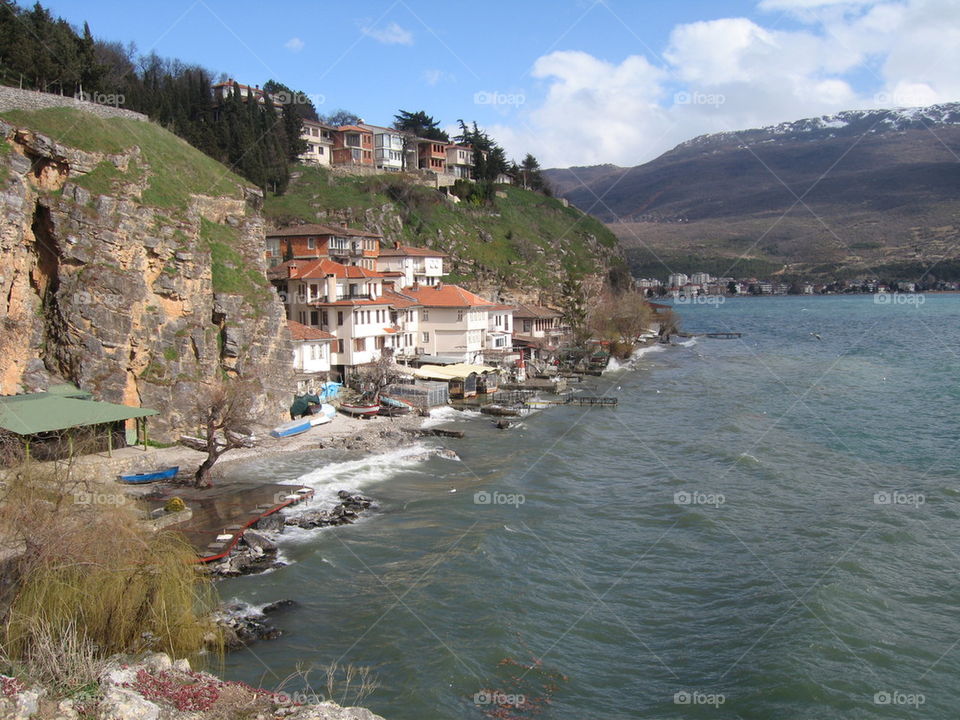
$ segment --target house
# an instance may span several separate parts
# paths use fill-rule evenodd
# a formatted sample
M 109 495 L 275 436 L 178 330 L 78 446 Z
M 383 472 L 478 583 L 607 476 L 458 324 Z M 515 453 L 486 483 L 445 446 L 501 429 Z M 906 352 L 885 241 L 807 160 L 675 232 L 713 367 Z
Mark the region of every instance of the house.
M 361 123 L 358 126 L 373 133 L 374 161 L 374 166 L 386 172 L 399 172 L 405 169 L 403 160 L 404 148 L 404 141 L 402 133 L 395 129 Z
M 417 348 L 420 337 L 420 319 L 423 309 L 419 302 L 412 298 L 385 287 L 382 299 L 390 303 L 390 327 L 395 329 L 388 343 L 388 347 L 392 349 L 394 358 L 408 360 L 417 356 Z
M 374 167 L 374 139 L 373 132 L 358 125 L 348 125 L 337 128 L 333 133 L 332 166 Z
M 487 346 L 488 314 L 494 304 L 461 287 L 440 283 L 430 286 L 419 285 L 403 289 L 401 294 L 415 300 L 422 308 L 420 319 L 420 336 L 418 346 L 419 353 L 434 356 L 441 355 L 460 358 L 469 363 L 482 361 L 483 353 Z
M 443 260 L 447 257 L 445 253 L 427 248 L 404 246 L 396 242 L 392 248 L 384 248 L 380 250 L 376 265 L 378 271 L 386 273 L 401 273 L 397 278 L 397 284 L 398 289 L 412 286 L 417 284 L 429 286 L 436 285 L 444 275 Z
M 293 346 L 293 367 L 297 376 L 298 394 L 303 394 L 315 389 L 320 383 L 328 380 L 331 367 L 331 342 L 336 339 L 332 333 L 291 320 L 287 320 Z
M 239 90 L 241 98 L 245 103 L 248 97 L 253 97 L 259 105 L 265 104 L 268 95 L 277 111 L 282 111 L 282 98 L 275 94 L 268 94 L 258 86 L 250 86 L 239 83 L 232 79 L 211 86 L 211 96 L 214 107 L 219 107 L 231 96 L 235 88 Z
M 541 351 L 537 354 L 549 354 L 558 349 L 567 335 L 567 330 L 562 321 L 562 314 L 548 307 L 538 305 L 516 304 L 513 310 L 513 339 L 515 346 L 526 347 Z
M 332 164 L 333 136 L 336 128 L 315 121 L 304 119 L 302 123 L 303 129 L 300 137 L 307 142 L 308 148 L 299 158 L 302 162 L 328 166 Z
M 439 174 L 443 174 L 447 172 L 446 165 L 446 149 L 447 143 L 442 141 L 420 138 L 416 138 L 417 156 L 417 167 L 422 170 L 428 170 Z
M 385 354 L 392 353 L 399 329 L 391 323 L 391 301 L 383 296 L 383 275 L 360 266 L 347 266 L 322 258 L 311 260 L 289 260 L 268 270 L 267 275 L 284 301 L 288 318 L 308 327 L 323 330 L 331 334 L 331 372 L 343 381 L 359 366 L 374 362 Z
M 505 354 L 512 351 L 513 343 L 512 339 L 514 306 L 500 304 L 488 308 L 488 323 L 486 337 L 486 350 L 488 354 Z
M 446 172 L 450 173 L 458 179 L 471 180 L 473 176 L 474 158 L 474 154 L 472 146 L 466 145 L 448 145 L 446 148 Z
M 375 270 L 380 252 L 382 236 L 377 233 L 354 229 L 342 225 L 304 224 L 266 232 L 266 258 L 268 266 L 275 266 L 286 260 L 327 258 L 344 265 L 365 267 L 370 270 Z

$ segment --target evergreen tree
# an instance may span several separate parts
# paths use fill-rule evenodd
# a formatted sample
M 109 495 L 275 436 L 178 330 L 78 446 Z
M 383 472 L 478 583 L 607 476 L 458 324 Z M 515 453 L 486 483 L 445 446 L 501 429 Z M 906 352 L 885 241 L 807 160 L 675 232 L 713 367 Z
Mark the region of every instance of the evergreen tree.
M 401 109 L 394 117 L 394 128 L 421 138 L 449 142 L 449 135 L 439 128 L 439 122 L 423 111 L 411 112 Z

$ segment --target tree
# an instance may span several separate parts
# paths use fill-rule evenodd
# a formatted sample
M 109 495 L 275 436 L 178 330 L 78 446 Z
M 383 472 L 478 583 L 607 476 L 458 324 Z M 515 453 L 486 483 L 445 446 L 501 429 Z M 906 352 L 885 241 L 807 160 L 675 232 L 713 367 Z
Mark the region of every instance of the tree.
M 449 142 L 449 135 L 439 128 L 439 122 L 423 111 L 410 112 L 401 109 L 394 117 L 394 127 L 401 131 L 410 133 L 417 137 L 445 142 Z
M 331 114 L 324 116 L 319 116 L 320 121 L 331 126 L 338 127 L 345 125 L 355 125 L 360 122 L 361 118 L 356 114 L 344 109 L 339 109 Z
M 239 380 L 219 380 L 198 395 L 195 411 L 206 444 L 207 458 L 201 463 L 194 477 L 194 486 L 199 487 L 208 487 L 212 486 L 211 475 L 212 468 L 222 455 L 230 450 L 250 446 L 250 427 L 257 421 L 250 411 L 256 396 L 256 389 L 252 383 Z
M 527 153 L 519 168 L 520 176 L 522 179 L 522 184 L 524 188 L 541 192 L 545 192 L 547 188 L 546 182 L 543 177 L 539 163 L 532 154 Z
M 587 314 L 585 294 L 581 280 L 568 271 L 561 284 L 561 293 L 560 303 L 563 321 L 570 327 L 575 345 L 582 345 L 589 337 L 589 332 L 586 327 Z

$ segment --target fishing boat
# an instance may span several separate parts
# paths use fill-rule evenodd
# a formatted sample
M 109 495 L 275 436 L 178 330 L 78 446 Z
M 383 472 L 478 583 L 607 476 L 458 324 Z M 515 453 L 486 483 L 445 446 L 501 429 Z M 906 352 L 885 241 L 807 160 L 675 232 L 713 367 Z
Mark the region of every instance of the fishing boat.
M 357 417 L 370 417 L 377 414 L 381 408 L 379 402 L 368 402 L 362 401 L 355 403 L 341 403 L 339 407 L 340 411 L 346 414 Z
M 271 437 L 282 438 L 290 437 L 301 434 L 311 429 L 313 425 L 310 417 L 295 419 L 277 426 L 270 433 Z
M 162 480 L 171 479 L 179 472 L 179 466 L 170 466 L 165 468 L 153 471 L 148 471 L 139 473 L 119 474 L 119 481 L 126 484 L 144 484 Z
M 377 413 L 381 416 L 390 417 L 394 417 L 406 415 L 411 412 L 411 407 L 406 405 L 402 406 L 397 406 L 381 404 Z

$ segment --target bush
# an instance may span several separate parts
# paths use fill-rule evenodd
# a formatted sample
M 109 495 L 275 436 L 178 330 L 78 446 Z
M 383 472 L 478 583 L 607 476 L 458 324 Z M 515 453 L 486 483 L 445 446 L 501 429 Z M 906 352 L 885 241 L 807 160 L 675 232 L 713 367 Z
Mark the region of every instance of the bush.
M 119 489 L 101 485 L 95 488 L 75 479 L 69 467 L 45 472 L 26 464 L 11 475 L 0 501 L 0 528 L 17 528 L 2 539 L 25 550 L 16 569 L 17 580 L 0 633 L 0 654 L 34 680 L 61 689 L 75 688 L 94 681 L 101 661 L 116 653 L 164 652 L 174 657 L 195 657 L 210 640 L 219 636 L 209 616 L 216 604 L 212 583 L 197 572 L 195 551 L 177 534 L 170 532 L 153 534 L 141 525 L 131 503 Z

